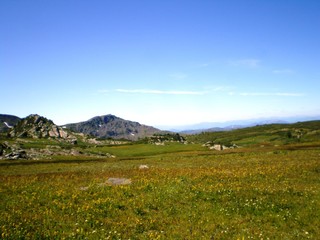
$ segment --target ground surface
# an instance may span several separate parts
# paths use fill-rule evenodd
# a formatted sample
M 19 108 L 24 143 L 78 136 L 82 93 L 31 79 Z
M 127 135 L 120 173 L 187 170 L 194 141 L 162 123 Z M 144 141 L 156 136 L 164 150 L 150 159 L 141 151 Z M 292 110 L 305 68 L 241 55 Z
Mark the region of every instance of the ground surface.
M 161 146 L 144 144 L 92 147 L 84 150 L 93 153 L 112 153 L 116 158 L 88 156 L 58 156 L 41 160 L 0 160 L 0 239 L 7 239 L 317 239 L 320 234 L 320 144 L 309 144 L 244 148 L 222 151 L 212 151 L 197 144 L 184 145 L 177 143 Z M 139 165 L 148 165 L 148 169 L 139 169 Z

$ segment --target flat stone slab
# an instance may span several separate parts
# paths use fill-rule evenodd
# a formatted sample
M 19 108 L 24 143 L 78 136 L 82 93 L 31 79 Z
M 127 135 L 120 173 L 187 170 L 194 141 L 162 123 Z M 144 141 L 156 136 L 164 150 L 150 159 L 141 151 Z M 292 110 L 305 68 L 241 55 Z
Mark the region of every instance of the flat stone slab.
M 106 183 L 106 184 L 111 185 L 128 185 L 132 183 L 131 179 L 123 178 L 109 178 Z
M 99 187 L 111 186 L 124 185 L 130 185 L 132 183 L 131 179 L 123 178 L 108 178 L 106 182 L 100 183 L 96 185 Z M 83 191 L 87 191 L 89 188 L 89 186 L 83 186 L 85 187 L 80 187 L 79 190 Z

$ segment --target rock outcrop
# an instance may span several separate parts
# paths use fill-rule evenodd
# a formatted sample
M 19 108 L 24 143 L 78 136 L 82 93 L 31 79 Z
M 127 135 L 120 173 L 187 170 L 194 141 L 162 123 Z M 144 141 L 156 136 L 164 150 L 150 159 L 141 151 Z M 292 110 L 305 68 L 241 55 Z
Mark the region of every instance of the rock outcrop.
M 25 137 L 34 138 L 51 138 L 68 141 L 76 144 L 76 137 L 70 133 L 66 130 L 56 125 L 50 120 L 44 117 L 34 114 L 22 119 L 21 119 L 9 133 L 9 137 L 16 137 L 21 138 Z
M 16 159 L 26 159 L 28 158 L 27 155 L 26 151 L 24 150 L 19 149 L 19 150 L 12 151 L 11 153 L 5 155 L 4 158 L 7 159 L 15 160 Z
M 15 144 L 16 145 L 9 145 L 9 143 L 5 142 L 1 143 L 0 144 L 0 159 L 7 159 L 11 160 L 20 159 L 28 159 L 28 156 L 26 151 L 20 148 L 20 146 Z

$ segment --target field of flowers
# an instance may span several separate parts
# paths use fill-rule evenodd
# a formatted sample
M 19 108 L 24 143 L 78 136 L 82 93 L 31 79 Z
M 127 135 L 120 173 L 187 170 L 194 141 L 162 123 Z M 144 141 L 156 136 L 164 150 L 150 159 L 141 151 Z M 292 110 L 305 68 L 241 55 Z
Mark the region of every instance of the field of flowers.
M 71 161 L 69 159 L 28 164 L 24 162 L 0 162 L 0 239 L 6 239 L 317 239 L 320 235 L 320 148 L 284 150 L 229 150 L 222 152 L 199 151 L 197 146 L 193 152 L 187 145 L 185 151 L 167 151 L 139 158 L 136 150 L 133 158 L 98 159 Z M 124 184 L 111 184 L 110 178 L 125 179 Z M 138 169 L 141 164 L 148 165 L 149 169 Z M 101 150 L 111 152 L 107 147 Z M 131 145 L 125 151 L 130 152 Z M 145 144 L 141 148 L 149 148 Z

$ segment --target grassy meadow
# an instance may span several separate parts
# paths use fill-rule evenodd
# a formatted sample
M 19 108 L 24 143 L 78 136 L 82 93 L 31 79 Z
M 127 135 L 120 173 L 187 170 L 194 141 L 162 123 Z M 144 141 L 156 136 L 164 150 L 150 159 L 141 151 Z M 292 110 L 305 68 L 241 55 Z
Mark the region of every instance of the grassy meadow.
M 7 239 L 318 239 L 320 234 L 320 142 L 306 143 L 295 142 L 288 145 L 274 146 L 269 145 L 248 147 L 219 151 L 210 150 L 198 144 L 188 144 L 172 143 L 162 146 L 141 143 L 115 146 L 87 146 L 81 150 L 90 153 L 112 153 L 116 158 L 89 156 L 54 156 L 50 159 L 36 160 L 0 160 L 0 239 Z M 109 183 L 109 178 L 119 178 L 127 180 L 124 185 L 114 185 Z M 41 147 L 41 143 L 37 142 L 24 147 Z M 148 165 L 149 169 L 138 169 L 141 164 Z

